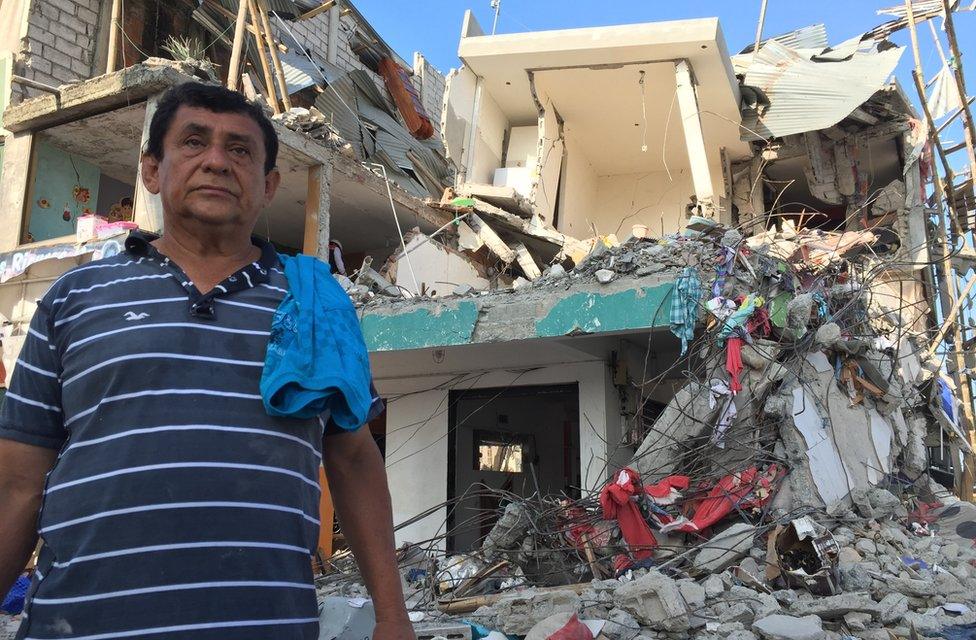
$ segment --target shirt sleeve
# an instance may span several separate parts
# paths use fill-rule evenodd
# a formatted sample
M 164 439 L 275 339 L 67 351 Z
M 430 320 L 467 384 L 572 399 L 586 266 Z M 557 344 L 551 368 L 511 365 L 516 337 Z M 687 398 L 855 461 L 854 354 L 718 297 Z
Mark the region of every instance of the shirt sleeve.
M 386 409 L 385 401 L 380 397 L 371 381 L 370 386 L 371 402 L 364 425 L 368 423 L 381 415 Z M 338 425 L 327 413 L 322 416 L 325 422 L 324 435 L 328 435 L 350 431 Z
M 0 438 L 12 440 L 31 445 L 54 449 L 60 449 L 68 435 L 64 425 L 61 397 L 60 362 L 51 337 L 51 327 L 49 310 L 42 301 L 38 306 L 31 321 L 26 338 L 16 363 L 9 387 L 0 410 Z

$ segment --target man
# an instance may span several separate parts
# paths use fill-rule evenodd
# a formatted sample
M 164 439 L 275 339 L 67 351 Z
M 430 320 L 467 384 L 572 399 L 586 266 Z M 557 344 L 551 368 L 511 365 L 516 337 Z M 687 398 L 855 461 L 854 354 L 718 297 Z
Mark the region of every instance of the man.
M 121 255 L 77 268 L 56 281 L 37 307 L 0 418 L 0 589 L 4 594 L 24 567 L 39 536 L 43 540 L 19 638 L 178 638 L 183 639 L 318 638 L 317 605 L 310 564 L 320 525 L 317 468 L 323 462 L 337 511 L 374 602 L 377 640 L 409 640 L 414 636 L 404 606 L 395 557 L 389 494 L 381 458 L 367 428 L 344 432 L 325 416 L 310 420 L 269 417 L 258 390 L 272 317 L 288 286 L 272 246 L 250 236 L 260 211 L 272 200 L 279 182 L 276 133 L 263 113 L 234 92 L 191 82 L 171 90 L 158 102 L 141 168 L 145 187 L 163 200 L 164 236 L 131 235 Z

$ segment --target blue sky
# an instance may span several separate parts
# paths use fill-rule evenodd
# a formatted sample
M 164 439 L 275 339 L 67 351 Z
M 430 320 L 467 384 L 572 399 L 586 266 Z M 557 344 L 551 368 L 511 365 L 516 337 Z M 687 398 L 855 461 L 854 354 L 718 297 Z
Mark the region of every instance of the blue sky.
M 605 0 L 601 2 L 586 2 L 579 0 L 503 0 L 497 32 L 505 33 L 718 16 L 730 53 L 736 53 L 754 39 L 761 0 L 700 0 L 688 2 L 656 0 Z M 484 29 L 490 31 L 493 13 L 488 0 L 425 0 L 410 2 L 402 0 L 352 0 L 356 6 L 390 45 L 407 61 L 412 60 L 412 51 L 421 51 L 442 73 L 459 64 L 456 54 L 461 22 L 465 9 L 471 8 Z M 899 4 L 898 0 L 769 0 L 764 35 L 774 35 L 819 22 L 825 23 L 831 43 L 838 43 L 863 32 L 890 18 L 876 14 L 878 8 Z M 954 20 L 967 73 L 967 88 L 970 95 L 976 94 L 976 12 L 956 12 Z M 925 75 L 929 79 L 941 66 L 927 25 L 921 25 L 919 32 Z M 896 73 L 908 96 L 915 97 L 911 74 L 913 63 L 910 48 L 903 54 Z M 909 45 L 907 30 L 892 36 L 898 45 Z M 955 126 L 944 133 L 945 138 L 961 140 L 961 130 Z M 964 159 L 965 152 L 953 157 L 955 165 Z M 966 6 L 972 0 L 961 0 Z

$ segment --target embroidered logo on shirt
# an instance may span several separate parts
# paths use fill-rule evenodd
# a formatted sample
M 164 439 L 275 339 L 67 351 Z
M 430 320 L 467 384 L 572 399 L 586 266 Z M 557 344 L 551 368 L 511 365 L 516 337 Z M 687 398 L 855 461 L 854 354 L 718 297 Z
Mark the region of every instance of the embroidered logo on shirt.
M 146 312 L 142 312 L 137 314 L 132 311 L 127 311 L 123 316 L 125 320 L 130 321 L 139 320 L 144 319 L 150 317 L 150 314 Z

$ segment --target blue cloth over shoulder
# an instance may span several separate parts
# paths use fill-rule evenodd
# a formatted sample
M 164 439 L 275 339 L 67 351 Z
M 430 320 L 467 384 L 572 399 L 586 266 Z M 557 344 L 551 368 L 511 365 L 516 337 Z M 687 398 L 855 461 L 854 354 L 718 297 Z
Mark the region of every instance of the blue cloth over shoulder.
M 357 315 L 351 300 L 332 275 L 328 264 L 310 256 L 300 255 L 293 257 L 281 255 L 289 289 L 274 315 L 260 386 L 266 412 L 270 415 L 307 419 L 326 414 L 341 429 L 357 429 L 370 418 L 373 399 L 368 355 Z

